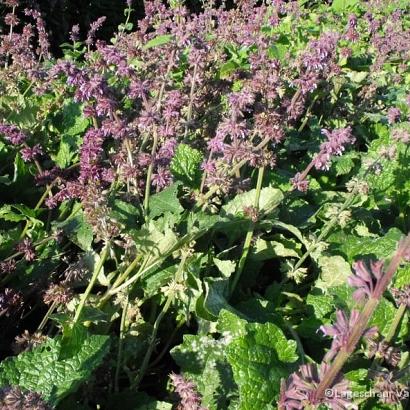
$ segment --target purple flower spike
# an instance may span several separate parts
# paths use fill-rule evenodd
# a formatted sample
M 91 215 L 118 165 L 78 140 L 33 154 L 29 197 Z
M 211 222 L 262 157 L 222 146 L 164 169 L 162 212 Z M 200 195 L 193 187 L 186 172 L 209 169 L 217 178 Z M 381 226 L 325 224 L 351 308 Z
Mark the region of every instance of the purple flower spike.
M 43 151 L 40 145 L 36 144 L 35 146 L 31 147 L 26 147 L 21 149 L 21 155 L 24 162 L 29 162 L 33 160 L 37 157 L 43 154 Z
M 383 272 L 384 262 L 382 261 L 371 262 L 370 267 L 370 272 L 364 261 L 357 261 L 353 266 L 355 274 L 351 276 L 347 279 L 349 285 L 355 288 L 357 288 L 352 297 L 357 301 L 361 301 L 366 298 L 375 297 L 375 289 L 378 282 L 383 276 Z
M 345 348 L 348 347 L 348 343 L 353 331 L 358 324 L 358 320 L 360 316 L 360 312 L 356 310 L 352 310 L 349 319 L 344 311 L 338 310 L 336 313 L 336 322 L 332 325 L 323 325 L 319 328 L 325 336 L 329 336 L 333 338 L 331 348 L 326 357 L 327 361 L 331 360 L 341 348 Z M 364 330 L 363 337 L 367 338 L 371 338 L 375 336 L 377 332 L 377 328 L 375 327 Z
M 400 109 L 393 107 L 388 109 L 387 116 L 388 122 L 389 124 L 393 124 L 397 122 L 400 118 L 401 117 L 401 113 Z
M 175 389 L 176 393 L 180 396 L 181 400 L 180 404 L 177 409 L 184 410 L 207 410 L 201 406 L 201 401 L 200 397 L 196 391 L 196 387 L 194 383 L 190 381 L 185 380 L 183 376 L 173 373 L 170 376 L 171 381 Z
M 0 134 L 3 134 L 8 141 L 12 144 L 14 145 L 18 145 L 24 142 L 27 138 L 25 134 L 19 130 L 19 128 L 13 125 L 5 124 L 0 124 Z
M 316 395 L 316 391 L 321 381 L 326 374 L 329 368 L 329 364 L 321 363 L 319 370 L 316 364 L 308 364 L 300 366 L 299 370 L 291 375 L 286 382 L 282 382 L 280 395 L 278 405 L 279 410 L 305 409 L 310 406 L 318 407 L 324 405 L 332 409 L 356 409 L 357 407 L 353 405 L 350 399 L 352 395 L 349 389 L 349 385 L 347 380 L 343 379 L 341 375 L 336 378 L 331 388 L 326 390 L 326 395 L 318 398 Z

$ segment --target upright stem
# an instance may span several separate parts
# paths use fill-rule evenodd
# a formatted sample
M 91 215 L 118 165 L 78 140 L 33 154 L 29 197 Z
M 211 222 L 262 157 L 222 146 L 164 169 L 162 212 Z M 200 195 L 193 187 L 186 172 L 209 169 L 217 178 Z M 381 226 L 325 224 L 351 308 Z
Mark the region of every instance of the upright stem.
M 230 290 L 230 294 L 232 295 L 238 283 L 244 268 L 249 251 L 251 247 L 251 243 L 253 235 L 254 229 L 254 225 L 252 221 L 249 221 L 248 229 L 246 235 L 241 257 L 238 263 L 238 267 L 234 275 Z M 264 171 L 264 167 L 258 168 L 258 176 L 256 188 L 255 199 L 254 206 L 257 211 L 259 210 L 259 203 L 261 190 L 263 181 Z
M 38 210 L 41 206 L 45 200 L 47 196 L 51 191 L 53 185 L 52 183 L 48 185 L 47 186 L 45 191 L 37 203 L 34 208 L 34 211 Z M 30 225 L 30 221 L 26 221 L 25 227 L 23 229 L 22 233 L 21 233 L 19 238 L 20 240 L 24 238 L 27 232 Z
M 175 291 L 170 291 L 165 304 L 162 310 L 158 316 L 154 324 L 153 329 L 150 340 L 150 342 L 137 377 L 132 387 L 137 387 L 141 381 L 148 367 L 151 356 L 156 343 L 156 338 L 160 323 L 174 301 L 175 295 Z M 183 252 L 177 271 L 175 275 L 175 282 L 178 283 L 183 279 L 183 273 L 185 264 L 188 257 L 188 252 Z
M 125 334 L 125 325 L 128 308 L 129 301 L 128 300 L 128 295 L 122 311 L 120 327 L 119 344 L 118 350 L 116 367 L 114 385 L 115 392 L 119 392 L 119 376 L 121 368 L 122 360 L 123 346 Z
M 158 316 L 154 324 L 152 333 L 150 338 L 150 342 L 139 371 L 134 383 L 132 387 L 135 388 L 139 385 L 147 369 L 152 353 L 156 343 L 156 338 L 160 323 L 171 305 L 173 301 L 173 297 L 169 296 L 162 310 Z
M 153 145 L 151 151 L 151 162 L 149 166 L 147 174 L 145 190 L 144 203 L 144 208 L 145 218 L 147 219 L 148 214 L 149 210 L 149 202 L 151 186 L 151 180 L 153 172 L 154 164 L 154 159 L 158 144 L 158 134 L 156 128 L 154 131 L 154 136 Z
M 93 288 L 96 282 L 100 272 L 107 258 L 109 251 L 110 244 L 106 243 L 100 255 L 100 259 L 97 264 L 93 273 L 91 280 L 82 296 L 78 306 L 76 310 L 73 322 L 74 324 L 78 322 L 87 299 Z
M 184 136 L 184 142 L 187 138 L 188 132 L 191 120 L 192 120 L 193 99 L 194 99 L 195 86 L 197 71 L 198 65 L 199 64 L 195 63 L 194 68 L 191 84 L 189 99 L 189 103 L 187 113 L 187 120 L 185 125 Z
M 58 304 L 57 301 L 53 301 L 53 302 L 46 313 L 37 329 L 38 332 L 42 330 L 47 322 L 50 316 L 54 311 Z
M 323 377 L 315 393 L 316 399 L 322 398 L 325 392 L 333 383 L 345 363 L 351 355 L 360 339 L 367 328 L 369 320 L 377 307 L 381 299 L 400 263 L 404 254 L 410 247 L 410 234 L 404 240 L 400 242 L 399 247 L 391 261 L 384 275 L 376 286 L 376 292 L 377 297 L 373 296 L 367 301 L 359 317 L 357 322 L 350 335 L 346 344 L 341 349 L 336 356 L 328 370 Z
M 198 199 L 197 203 L 194 208 L 194 210 L 195 210 L 203 206 L 207 200 L 208 199 L 214 194 L 218 191 L 219 187 L 213 187 L 204 195 Z M 231 170 L 228 174 L 228 176 L 234 176 L 241 167 L 245 165 L 248 161 L 247 159 L 243 159 L 243 160 L 237 163 Z M 255 147 L 253 149 L 254 152 L 262 149 L 272 140 L 268 137 L 267 137 L 263 140 Z
M 405 304 L 401 304 L 396 312 L 392 323 L 389 329 L 389 331 L 385 339 L 384 339 L 386 343 L 390 343 L 393 339 L 395 337 L 396 333 L 398 330 L 402 319 L 407 309 L 407 305 Z
M 13 24 L 10 25 L 9 36 L 9 41 L 11 41 L 13 32 Z M 6 55 L 5 67 L 7 70 L 8 66 L 8 62 L 9 54 L 8 51 Z M 14 16 L 16 7 L 14 5 L 12 9 L 12 13 Z

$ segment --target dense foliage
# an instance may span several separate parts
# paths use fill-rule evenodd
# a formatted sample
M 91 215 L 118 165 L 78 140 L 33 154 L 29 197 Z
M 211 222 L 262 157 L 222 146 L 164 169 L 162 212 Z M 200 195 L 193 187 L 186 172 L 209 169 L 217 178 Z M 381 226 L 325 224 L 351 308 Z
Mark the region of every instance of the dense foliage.
M 145 18 L 136 21 L 131 0 L 126 1 L 125 19 L 109 43 L 97 39 L 106 17 L 94 21 L 85 37 L 77 24 L 71 29 L 70 42 L 61 45 L 64 58 L 53 58 L 46 25 L 39 10 L 21 8 L 18 0 L 4 0 L 6 28 L 0 38 L 0 326 L 0 408 L 5 409 L 258 409 L 383 409 L 406 408 L 410 370 L 408 311 L 410 299 L 410 205 L 410 2 L 406 0 L 334 0 L 331 5 L 302 1 L 238 1 L 232 10 L 206 1 L 202 13 L 191 14 L 181 1 L 145 1 Z M 19 23 L 21 12 L 33 23 Z

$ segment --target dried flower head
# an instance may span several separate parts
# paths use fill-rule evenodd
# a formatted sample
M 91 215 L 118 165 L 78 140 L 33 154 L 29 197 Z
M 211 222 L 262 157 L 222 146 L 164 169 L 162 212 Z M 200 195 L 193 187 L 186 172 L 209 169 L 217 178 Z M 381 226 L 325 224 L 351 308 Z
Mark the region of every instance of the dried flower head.
M 4 387 L 0 389 L 0 406 L 2 410 L 51 410 L 51 407 L 42 399 L 41 395 L 35 392 L 24 390 L 17 386 L 13 386 L 9 387 Z
M 386 404 L 398 404 L 401 400 L 409 398 L 409 393 L 406 387 L 402 384 L 394 380 L 394 374 L 391 372 L 380 372 L 375 378 L 375 382 L 374 387 L 377 392 L 380 401 Z
M 45 342 L 48 338 L 40 332 L 36 332 L 31 335 L 26 329 L 22 335 L 16 336 L 13 348 L 16 354 L 21 352 L 30 350 L 40 345 Z
M 406 308 L 410 308 L 410 285 L 407 285 L 400 289 L 394 288 L 393 287 L 390 291 L 397 305 L 397 306 L 404 305 L 408 307 Z
M 397 367 L 400 361 L 401 357 L 401 352 L 399 348 L 391 346 L 389 343 L 384 340 L 378 340 L 368 339 L 367 342 L 367 354 L 369 358 L 383 359 L 385 362 L 394 367 Z
M 54 303 L 61 304 L 66 304 L 72 299 L 73 295 L 71 290 L 62 284 L 51 284 L 45 292 L 43 296 L 43 300 L 45 304 L 50 304 Z
M 15 271 L 16 267 L 16 261 L 13 259 L 9 259 L 11 260 L 0 262 L 0 275 L 3 274 L 9 274 Z
M 408 144 L 410 141 L 410 134 L 406 129 L 402 128 L 396 128 L 392 130 L 392 138 L 394 141 L 398 141 L 404 143 L 404 144 Z
M 4 316 L 9 317 L 17 311 L 23 306 L 24 301 L 21 293 L 14 290 L 10 288 L 5 288 L 0 294 L 0 317 L 4 315 Z
M 35 250 L 32 242 L 29 238 L 25 238 L 24 240 L 17 245 L 17 251 L 23 253 L 26 261 L 30 262 L 34 260 L 36 256 Z
M 400 109 L 393 107 L 391 109 L 390 107 L 387 113 L 387 117 L 389 124 L 393 124 L 397 122 L 400 118 L 401 117 L 401 113 Z

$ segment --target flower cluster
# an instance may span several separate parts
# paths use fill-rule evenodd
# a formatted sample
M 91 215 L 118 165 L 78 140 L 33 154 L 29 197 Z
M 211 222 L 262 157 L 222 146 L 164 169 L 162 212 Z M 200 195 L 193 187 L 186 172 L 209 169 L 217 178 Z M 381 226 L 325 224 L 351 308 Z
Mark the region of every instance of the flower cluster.
M 29 391 L 23 391 L 20 387 L 16 386 L 10 387 L 4 387 L 0 389 L 0 405 L 3 410 L 13 410 L 17 409 L 28 410 L 51 410 L 51 407 L 42 399 L 41 395 L 35 392 Z
M 178 410 L 205 410 L 205 408 L 201 406 L 201 402 L 200 398 L 195 389 L 195 384 L 191 382 L 186 380 L 183 376 L 173 373 L 169 376 L 174 387 L 176 392 L 179 396 L 181 400 L 178 406 Z
M 344 362 L 354 353 L 357 344 L 362 337 L 368 339 L 369 357 L 381 358 L 392 366 L 397 366 L 400 360 L 400 355 L 397 350 L 385 341 L 376 341 L 377 327 L 367 328 L 367 326 L 371 315 L 403 257 L 407 254 L 410 243 L 410 237 L 400 242 L 397 250 L 387 271 L 383 270 L 384 263 L 380 261 L 371 263 L 371 273 L 362 260 L 355 264 L 356 273 L 348 278 L 348 283 L 356 289 L 354 296 L 358 301 L 368 297 L 368 302 L 361 311 L 352 309 L 349 316 L 340 310 L 336 312 L 336 322 L 332 325 L 322 325 L 320 329 L 324 335 L 332 337 L 333 341 L 331 346 L 318 370 L 316 365 L 302 365 L 297 372 L 292 374 L 287 381 L 282 383 L 279 404 L 279 409 L 302 409 L 308 407 L 317 408 L 323 404 L 330 408 L 346 409 L 356 407 L 352 401 L 352 395 L 348 394 L 348 382 L 344 381 L 341 371 Z M 398 393 L 403 391 L 403 387 L 388 377 L 376 379 L 375 388 L 381 392 L 390 393 L 386 403 L 398 403 L 403 397 Z

